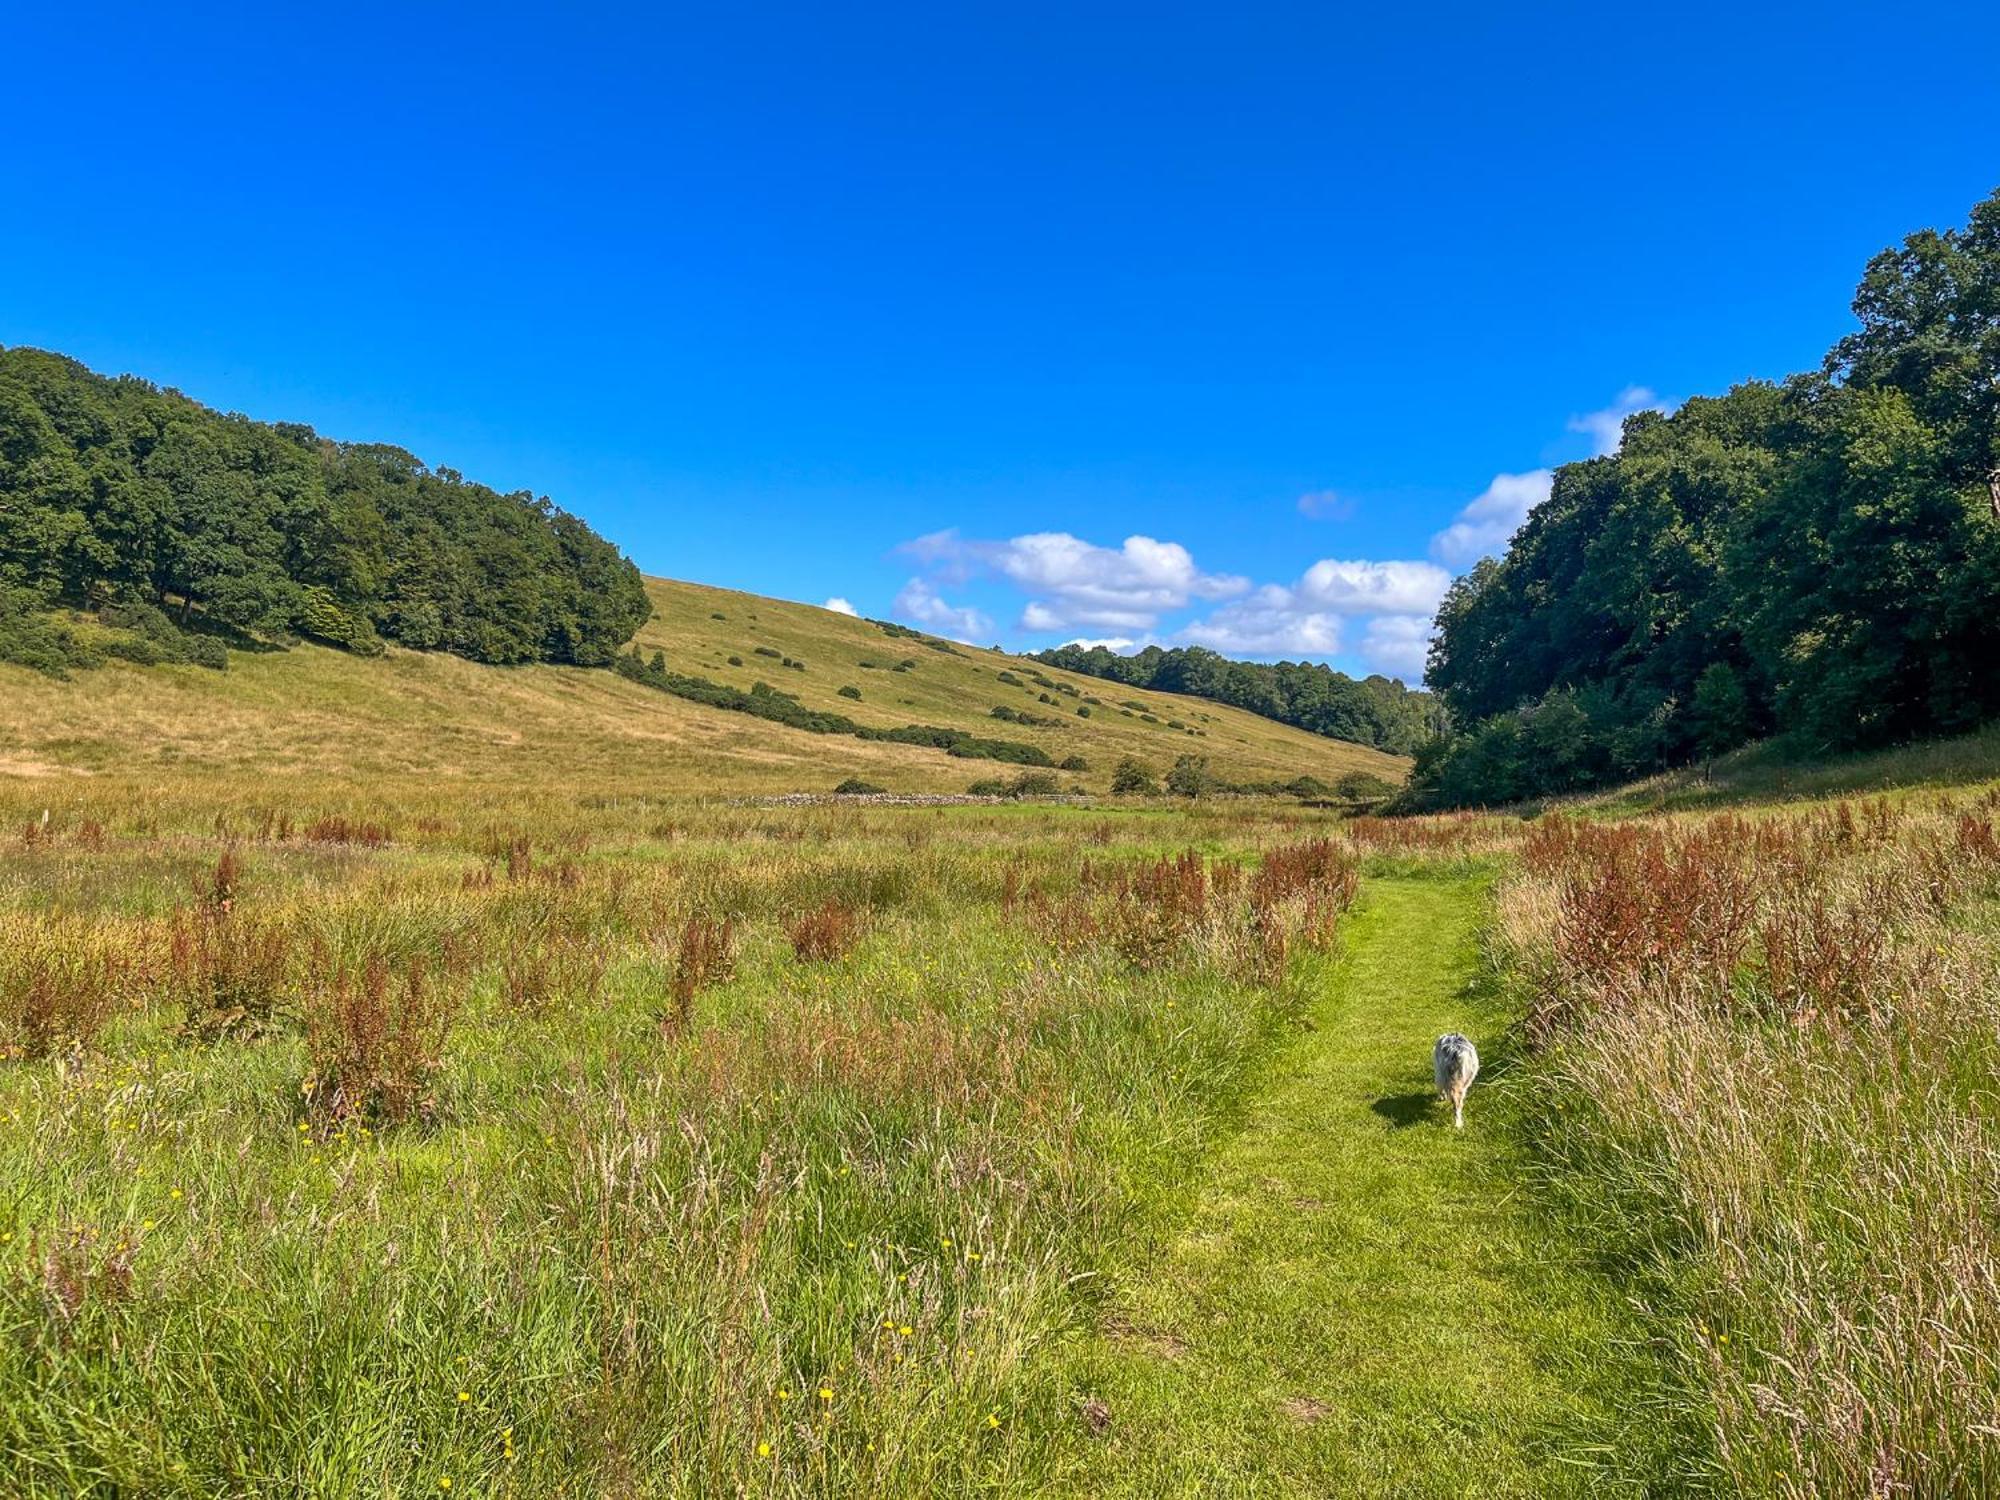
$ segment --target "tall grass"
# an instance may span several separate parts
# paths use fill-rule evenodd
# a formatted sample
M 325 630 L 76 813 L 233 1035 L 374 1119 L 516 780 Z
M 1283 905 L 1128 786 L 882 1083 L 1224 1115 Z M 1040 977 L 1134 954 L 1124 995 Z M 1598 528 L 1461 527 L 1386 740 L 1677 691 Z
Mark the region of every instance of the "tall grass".
M 267 788 L 216 804 L 171 786 L 147 803 L 69 788 L 47 821 L 23 812 L 0 857 L 0 1490 L 10 1495 L 286 1493 L 596 1495 L 951 1495 L 1029 1490 L 1073 1468 L 1091 1438 L 1046 1353 L 1090 1323 L 1101 1274 L 1129 1254 L 1140 1205 L 1193 1167 L 1236 1089 L 1297 1012 L 1286 944 L 1328 941 L 1355 881 L 1345 848 L 1305 842 L 1312 820 L 1245 809 L 1085 818 L 1057 810 L 869 810 L 450 797 L 409 785 L 368 798 L 271 806 Z M 1055 942 L 1037 911 L 1080 898 L 1094 925 Z
M 1496 957 L 1521 987 L 1539 1055 L 1533 1068 L 1547 1181 L 1630 1277 L 1650 1335 L 1671 1351 L 1678 1380 L 1670 1398 L 1713 1439 L 1688 1473 L 1734 1493 L 1788 1496 L 1972 1494 L 2000 1486 L 2000 1117 L 2000 976 L 1990 926 L 2000 867 L 1991 796 L 1978 803 L 1842 804 L 1789 817 L 1614 826 L 1548 819 L 1527 840 L 1520 872 L 1502 888 L 1494 931 Z

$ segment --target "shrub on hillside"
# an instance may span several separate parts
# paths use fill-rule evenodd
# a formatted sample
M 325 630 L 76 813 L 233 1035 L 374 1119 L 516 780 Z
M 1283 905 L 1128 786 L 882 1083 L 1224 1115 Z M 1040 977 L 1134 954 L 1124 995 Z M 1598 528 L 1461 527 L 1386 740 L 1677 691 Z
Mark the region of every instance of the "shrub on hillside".
M 1165 782 L 1167 790 L 1183 797 L 1198 798 L 1220 789 L 1217 779 L 1209 769 L 1207 757 L 1191 755 L 1180 755 L 1168 773 Z
M 1114 795 L 1156 795 L 1159 787 L 1152 771 L 1135 759 L 1125 758 L 1119 762 L 1113 773 L 1111 790 Z
M 850 700 L 861 701 L 862 693 L 858 686 L 850 684 L 841 686 L 837 691 L 837 695 Z
M 849 777 L 833 788 L 836 795 L 876 795 L 884 792 L 885 788 L 858 777 Z

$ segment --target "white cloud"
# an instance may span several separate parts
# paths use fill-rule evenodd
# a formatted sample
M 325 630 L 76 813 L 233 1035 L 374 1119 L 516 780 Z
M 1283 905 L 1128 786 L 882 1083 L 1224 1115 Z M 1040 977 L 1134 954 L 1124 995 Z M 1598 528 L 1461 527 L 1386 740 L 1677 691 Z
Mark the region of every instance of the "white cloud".
M 1130 654 L 1141 648 L 1144 643 L 1138 640 L 1122 637 L 1107 637 L 1105 638 L 1078 638 L 1062 643 L 1067 646 L 1073 646 L 1086 650 L 1102 648 L 1121 655 Z
M 1323 610 L 1346 615 L 1386 613 L 1428 614 L 1435 611 L 1452 579 L 1448 571 L 1433 563 L 1418 561 L 1355 561 L 1323 560 L 1311 565 L 1295 589 L 1300 599 Z
M 929 627 L 939 633 L 969 644 L 992 635 L 992 620 L 976 608 L 951 606 L 924 578 L 911 578 L 893 601 L 893 610 L 898 615 Z
M 1594 412 L 1571 416 L 1567 424 L 1567 431 L 1589 435 L 1592 440 L 1594 457 L 1608 456 L 1617 452 L 1622 442 L 1622 431 L 1625 417 L 1641 411 L 1669 409 L 1650 388 L 1633 384 L 1621 390 L 1610 405 Z
M 1457 568 L 1467 566 L 1484 556 L 1500 553 L 1531 511 L 1548 498 L 1554 472 L 1545 468 L 1522 474 L 1497 474 L 1486 490 L 1461 510 L 1453 524 L 1433 537 L 1430 549 L 1434 557 Z
M 1376 670 L 1412 683 L 1420 682 L 1424 674 L 1429 641 L 1435 625 L 1430 615 L 1383 615 L 1370 619 L 1358 653 Z
M 1297 508 L 1301 514 L 1317 519 L 1344 521 L 1352 518 L 1356 510 L 1355 502 L 1330 489 L 1302 494 L 1297 500 Z
M 1548 498 L 1554 471 L 1543 468 L 1521 473 L 1498 473 L 1485 491 L 1462 509 L 1451 525 L 1431 538 L 1431 556 L 1461 569 L 1485 556 L 1498 555 L 1533 510 Z M 1566 430 L 1590 436 L 1595 458 L 1615 454 L 1621 444 L 1624 419 L 1640 411 L 1670 411 L 1675 403 L 1662 401 L 1651 388 L 1634 384 L 1621 390 L 1608 407 L 1569 417 Z
M 933 577 L 950 583 L 981 575 L 1002 578 L 1030 597 L 1019 624 L 1024 631 L 1053 632 L 1084 626 L 1119 632 L 1151 631 L 1163 613 L 1184 607 L 1195 599 L 1213 600 L 1233 597 L 1250 587 L 1246 579 L 1202 572 L 1184 546 L 1139 535 L 1128 537 L 1118 549 L 1096 545 L 1064 532 L 1032 533 L 1005 540 L 977 540 L 947 530 L 916 539 L 901 549 L 923 562 Z
M 1383 670 L 1406 673 L 1414 659 L 1420 676 L 1423 640 L 1428 634 L 1431 618 L 1450 583 L 1450 573 L 1434 563 L 1415 561 L 1322 560 L 1310 567 L 1294 586 L 1265 585 L 1183 629 L 1180 638 L 1238 656 L 1325 658 L 1341 651 L 1345 618 L 1367 618 L 1362 654 Z
M 858 617 L 858 612 L 855 608 L 845 597 L 834 596 L 827 599 L 822 606 L 825 610 L 852 617 Z
M 1339 615 L 1305 606 L 1295 591 L 1279 585 L 1264 585 L 1248 597 L 1223 606 L 1203 620 L 1191 624 L 1181 632 L 1182 638 L 1229 655 L 1250 656 L 1327 656 L 1340 650 L 1341 626 Z

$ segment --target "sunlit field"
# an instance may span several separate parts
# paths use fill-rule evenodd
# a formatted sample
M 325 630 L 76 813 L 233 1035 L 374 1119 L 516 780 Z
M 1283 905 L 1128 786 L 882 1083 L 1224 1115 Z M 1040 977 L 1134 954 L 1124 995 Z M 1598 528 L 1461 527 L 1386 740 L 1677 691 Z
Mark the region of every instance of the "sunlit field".
M 1440 1421 L 1488 1446 L 1488 1493 L 1959 1494 L 1995 1479 L 2000 1049 L 2000 794 L 1982 787 L 1701 814 L 1363 817 L 1251 799 L 897 807 L 249 781 L 198 777 L 156 786 L 88 779 L 13 783 L 0 831 L 0 1491 L 10 1494 L 800 1495 L 1457 1493 L 1464 1476 L 1421 1444 Z M 1471 1025 L 1489 1062 L 1460 1136 L 1424 1110 L 1428 1035 Z M 1479 1342 L 1440 1354 L 1412 1341 L 1455 1325 Z M 1304 1139 L 1274 1136 L 1273 1106 L 1311 1115 Z
M 139 796 L 68 784 L 61 804 L 12 797 L 0 846 L 0 1267 L 0 1487 L 11 1493 L 945 1494 L 1025 1487 L 1072 1468 L 1089 1437 L 1051 1350 L 1092 1319 L 1099 1274 L 1144 1250 L 1149 1198 L 1188 1172 L 1299 1007 L 1301 967 L 1336 943 L 1357 870 L 1321 815 L 1291 810 L 849 809 L 520 797 L 440 801 L 419 789 L 314 805 L 194 784 Z
M 2000 963 L 1999 792 L 1990 790 L 1631 825 L 1550 819 L 1533 826 L 1499 895 L 1490 951 L 1513 991 L 1532 1050 L 1529 1102 L 1543 1188 L 1615 1268 L 1664 1363 L 1663 1399 L 1708 1439 L 1690 1471 L 1724 1493 L 1793 1496 L 1987 1494 L 2000 1479 L 2000 1252 L 1994 1206 L 2000 1199 Z

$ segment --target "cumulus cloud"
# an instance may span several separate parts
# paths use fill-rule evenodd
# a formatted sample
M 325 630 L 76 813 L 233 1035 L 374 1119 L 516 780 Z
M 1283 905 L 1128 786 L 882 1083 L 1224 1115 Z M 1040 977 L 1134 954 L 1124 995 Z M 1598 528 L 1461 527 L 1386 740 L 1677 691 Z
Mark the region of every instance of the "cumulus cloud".
M 826 610 L 836 613 L 858 618 L 858 612 L 855 608 L 844 596 L 834 596 L 827 599 L 822 606 Z
M 898 616 L 927 626 L 939 633 L 968 644 L 992 634 L 992 620 L 976 608 L 951 606 L 924 578 L 911 578 L 894 599 L 893 609 Z
M 1450 583 L 1450 573 L 1434 563 L 1419 561 L 1328 560 L 1314 563 L 1293 586 L 1263 585 L 1246 597 L 1227 604 L 1181 631 L 1181 638 L 1229 654 L 1245 656 L 1323 658 L 1340 652 L 1347 618 L 1366 619 L 1361 653 L 1380 670 L 1419 676 L 1431 618 Z
M 1499 553 L 1535 507 L 1548 498 L 1554 471 L 1545 468 L 1519 474 L 1497 474 L 1484 492 L 1462 509 L 1452 525 L 1434 536 L 1430 545 L 1433 556 L 1455 567 L 1465 567 L 1482 557 Z
M 1450 573 L 1434 563 L 1418 561 L 1357 561 L 1323 560 L 1312 565 L 1302 577 L 1295 592 L 1299 598 L 1315 608 L 1346 615 L 1389 613 L 1429 614 L 1435 611 L 1450 583 Z
M 1250 586 L 1244 578 L 1202 572 L 1184 546 L 1139 535 L 1128 537 L 1118 549 L 1097 545 L 1063 532 L 1032 533 L 1005 540 L 978 540 L 947 530 L 916 539 L 901 549 L 924 564 L 931 576 L 950 583 L 984 575 L 1004 580 L 1030 597 L 1019 624 L 1024 631 L 1049 632 L 1088 627 L 1123 633 L 1151 631 L 1163 614 L 1197 600 L 1219 600 L 1239 595 Z
M 1340 521 L 1351 519 L 1355 512 L 1355 502 L 1331 489 L 1311 492 L 1301 495 L 1296 503 L 1300 513 L 1312 518 Z
M 1085 650 L 1102 648 L 1121 655 L 1131 654 L 1142 647 L 1143 642 L 1124 637 L 1086 638 L 1080 637 L 1061 643 L 1066 646 L 1073 646 Z
M 1425 670 L 1429 642 L 1434 630 L 1433 617 L 1412 615 L 1383 615 L 1370 620 L 1359 648 L 1360 655 L 1375 670 L 1413 683 L 1421 681 Z
M 1278 585 L 1264 585 L 1248 597 L 1223 606 L 1203 620 L 1191 624 L 1181 633 L 1184 639 L 1232 656 L 1327 656 L 1340 649 L 1341 623 L 1338 615 L 1303 605 L 1294 590 Z
M 1567 431 L 1586 434 L 1592 439 L 1594 457 L 1608 456 L 1617 452 L 1622 442 L 1622 431 L 1625 418 L 1637 412 L 1668 409 L 1655 392 L 1645 386 L 1631 385 L 1621 390 L 1610 405 L 1597 411 L 1571 416 L 1567 424 Z

